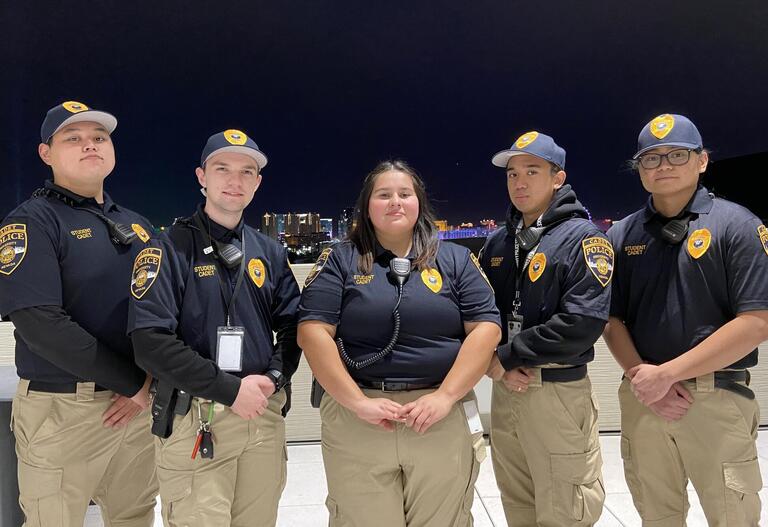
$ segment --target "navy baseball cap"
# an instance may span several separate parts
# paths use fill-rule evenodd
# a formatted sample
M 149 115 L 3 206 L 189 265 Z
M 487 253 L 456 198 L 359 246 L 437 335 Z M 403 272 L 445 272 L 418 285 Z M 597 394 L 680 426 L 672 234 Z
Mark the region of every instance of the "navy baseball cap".
M 566 154 L 565 150 L 556 144 L 552 137 L 535 131 L 530 131 L 520 136 L 509 149 L 500 151 L 493 156 L 492 160 L 492 164 L 499 167 L 506 168 L 510 158 L 517 155 L 528 154 L 541 158 L 564 169 Z
M 223 152 L 233 152 L 243 154 L 252 157 L 260 170 L 266 166 L 267 162 L 267 158 L 259 149 L 256 143 L 242 131 L 234 129 L 230 129 L 213 135 L 208 139 L 201 156 L 201 167 L 215 154 Z
M 86 105 L 80 102 L 74 101 L 67 101 L 50 109 L 47 113 L 41 127 L 41 142 L 47 143 L 53 135 L 66 125 L 77 122 L 95 122 L 101 124 L 110 134 L 116 129 L 117 123 L 117 119 L 111 114 L 90 108 Z
M 702 138 L 696 126 L 687 118 L 681 115 L 673 114 L 663 114 L 656 117 L 644 126 L 638 137 L 638 149 L 632 159 L 636 159 L 645 152 L 656 147 L 676 146 L 695 150 L 703 148 Z

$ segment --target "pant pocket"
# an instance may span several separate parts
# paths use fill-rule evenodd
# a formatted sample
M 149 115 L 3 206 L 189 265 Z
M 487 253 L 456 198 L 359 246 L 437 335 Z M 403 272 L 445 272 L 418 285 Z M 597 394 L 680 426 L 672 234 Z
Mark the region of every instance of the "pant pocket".
M 605 496 L 601 475 L 602 462 L 599 447 L 584 453 L 570 454 L 554 454 L 550 455 L 553 489 L 552 496 L 554 509 L 556 516 L 565 518 L 569 521 L 568 525 L 591 525 L 598 519 L 601 513 Z
M 630 440 L 626 437 L 622 435 L 620 440 L 621 456 L 623 461 L 625 480 L 632 496 L 636 508 L 642 517 L 644 513 L 644 507 L 642 497 L 642 490 L 637 478 L 632 458 L 631 445 Z
M 194 525 L 195 505 L 192 496 L 194 476 L 194 471 L 183 471 L 157 467 L 157 474 L 161 504 L 162 517 L 166 526 L 171 527 Z
M 26 518 L 25 527 L 56 527 L 64 525 L 63 508 L 63 498 L 61 490 L 63 470 L 37 467 L 19 460 L 18 478 L 21 507 Z
M 329 527 L 351 527 L 351 525 L 344 519 L 337 502 L 328 495 L 325 502 L 327 509 L 329 513 Z
M 762 480 L 758 460 L 754 459 L 749 461 L 739 462 L 723 463 L 723 471 L 725 486 L 725 493 L 727 525 L 750 526 L 757 526 L 760 515 L 760 500 L 758 494 L 762 487 Z

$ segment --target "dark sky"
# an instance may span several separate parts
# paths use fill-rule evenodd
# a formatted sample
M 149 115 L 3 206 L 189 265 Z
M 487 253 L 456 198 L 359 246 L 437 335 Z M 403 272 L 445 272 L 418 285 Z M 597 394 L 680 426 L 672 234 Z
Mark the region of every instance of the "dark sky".
M 441 216 L 453 221 L 503 216 L 507 201 L 503 172 L 489 164 L 491 155 L 531 128 L 550 134 L 568 151 L 567 173 L 581 199 L 596 216 L 618 216 L 640 207 L 646 196 L 634 174 L 621 171 L 623 162 L 633 153 L 637 134 L 646 121 L 663 111 L 686 114 L 696 122 L 716 160 L 768 150 L 768 30 L 768 4 L 762 0 L 643 2 L 477 0 L 368 2 L 340 0 L 265 1 L 49 2 L 0 3 L 1 112 L 0 123 L 0 217 L 32 192 L 49 173 L 36 155 L 40 124 L 48 108 L 64 100 L 77 100 L 115 114 L 120 122 L 114 135 L 119 163 L 105 186 L 117 200 L 162 224 L 191 211 L 199 196 L 193 171 L 208 135 L 229 128 L 240 128 L 253 137 L 271 160 L 248 216 L 256 224 L 262 211 L 315 211 L 333 217 L 356 198 L 363 176 L 380 160 L 394 156 L 406 159 L 423 175 Z

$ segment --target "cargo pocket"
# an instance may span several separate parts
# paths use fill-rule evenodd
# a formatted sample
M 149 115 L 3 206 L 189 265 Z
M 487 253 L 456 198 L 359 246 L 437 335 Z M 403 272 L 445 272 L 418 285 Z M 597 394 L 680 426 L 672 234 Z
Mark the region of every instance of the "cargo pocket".
M 329 513 L 329 527 L 351 527 L 344 519 L 337 503 L 334 499 L 328 496 L 325 502 L 327 509 Z
M 473 441 L 472 464 L 470 475 L 465 491 L 463 503 L 463 513 L 466 518 L 471 512 L 474 496 L 474 486 L 478 477 L 481 463 L 486 459 L 487 452 L 483 435 L 479 433 L 472 436 Z
M 752 460 L 741 462 L 723 463 L 723 470 L 725 486 L 726 516 L 728 525 L 757 526 L 760 515 L 760 502 L 758 494 L 762 487 L 762 480 L 757 458 Z
M 639 513 L 642 517 L 644 510 L 641 488 L 636 477 L 634 465 L 632 461 L 631 446 L 629 439 L 622 435 L 620 442 L 621 452 L 624 468 L 625 480 L 632 496 L 634 504 Z
M 552 495 L 553 507 L 557 516 L 569 519 L 568 525 L 591 525 L 598 519 L 602 510 L 605 494 L 601 478 L 601 463 L 600 451 L 599 447 L 585 453 L 573 454 L 552 454 L 550 458 L 553 481 L 553 491 Z
M 56 527 L 64 524 L 62 496 L 61 489 L 63 470 L 42 468 L 31 465 L 19 460 L 18 478 L 20 497 L 20 504 L 26 519 L 25 527 Z
M 191 522 L 195 513 L 194 499 L 188 499 L 192 495 L 194 475 L 194 471 L 183 471 L 157 467 L 157 476 L 159 483 L 159 492 L 161 499 L 162 517 L 166 526 L 171 527 L 180 527 Z

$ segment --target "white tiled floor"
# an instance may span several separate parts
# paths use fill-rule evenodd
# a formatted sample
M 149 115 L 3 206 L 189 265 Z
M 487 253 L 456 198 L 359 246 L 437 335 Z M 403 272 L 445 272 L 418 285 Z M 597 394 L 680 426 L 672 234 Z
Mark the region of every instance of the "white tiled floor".
M 322 527 L 327 525 L 328 516 L 324 504 L 326 492 L 326 486 L 319 444 L 307 445 L 292 445 L 288 447 L 288 481 L 280 503 L 278 527 Z M 603 472 L 607 493 L 604 510 L 597 527 L 633 527 L 642 525 L 634 507 L 624 479 L 619 447 L 619 437 L 615 435 L 600 436 L 604 465 Z M 506 527 L 498 489 L 496 485 L 490 460 L 483 463 L 477 483 L 473 511 L 475 527 Z M 706 527 L 706 523 L 696 494 L 689 486 L 689 499 L 691 506 L 688 518 L 688 527 Z M 764 483 L 768 484 L 768 430 L 759 432 L 758 446 Z M 768 524 L 768 485 L 760 493 L 763 504 L 761 524 Z M 86 522 L 87 527 L 101 526 L 99 511 L 93 507 Z M 158 510 L 156 526 L 162 526 Z

